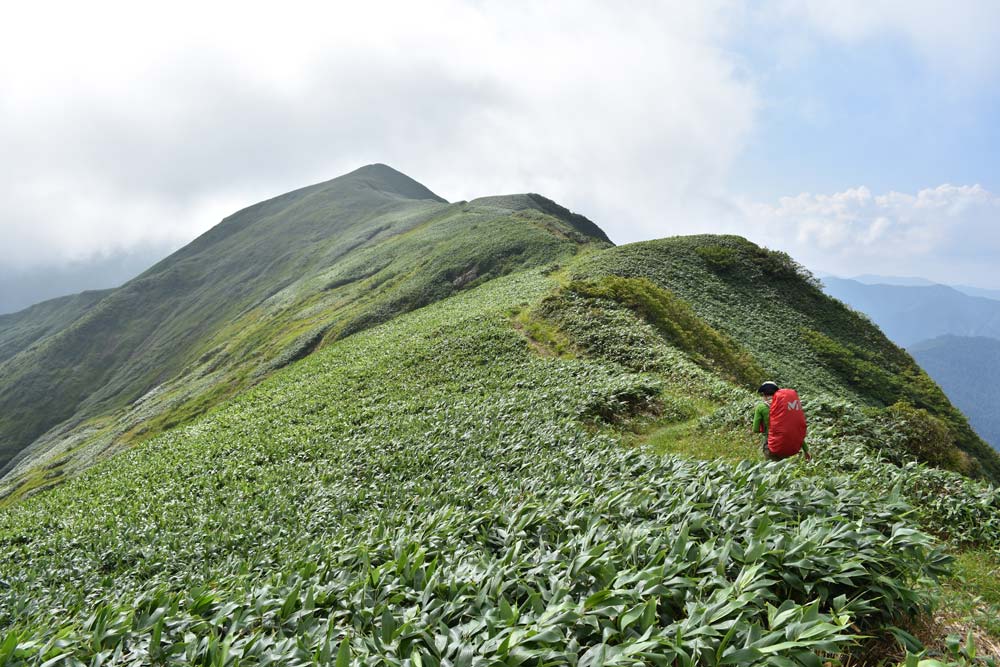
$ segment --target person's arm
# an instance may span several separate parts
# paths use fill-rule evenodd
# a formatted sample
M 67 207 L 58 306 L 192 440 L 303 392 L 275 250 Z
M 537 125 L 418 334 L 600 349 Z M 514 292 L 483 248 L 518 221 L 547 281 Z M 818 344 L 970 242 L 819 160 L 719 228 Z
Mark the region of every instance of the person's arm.
M 760 403 L 755 407 L 752 428 L 752 433 L 766 433 L 768 428 L 769 414 L 768 406 L 764 403 Z
M 811 461 L 812 457 L 809 451 L 808 445 L 806 441 L 803 441 L 801 451 L 803 454 L 806 461 Z

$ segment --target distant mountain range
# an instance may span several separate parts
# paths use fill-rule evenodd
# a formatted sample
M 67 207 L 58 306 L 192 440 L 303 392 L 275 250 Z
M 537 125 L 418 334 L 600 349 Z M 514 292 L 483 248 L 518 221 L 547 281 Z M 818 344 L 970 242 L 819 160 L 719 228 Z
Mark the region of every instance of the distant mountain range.
M 827 293 L 869 316 L 894 342 L 905 347 L 934 380 L 939 383 L 952 402 L 967 415 L 972 426 L 986 440 L 1000 451 L 1000 313 L 1000 291 L 966 286 L 945 286 L 921 278 L 863 275 L 850 280 L 826 275 L 821 279 Z
M 871 316 L 888 336 L 898 344 L 908 346 L 943 335 L 1000 337 L 1000 300 L 968 295 L 953 287 L 935 284 L 913 285 L 866 284 L 856 280 L 827 277 L 822 279 L 826 293 Z
M 1000 340 L 984 337 L 943 336 L 909 347 L 908 351 L 942 388 L 954 404 L 968 416 L 970 423 L 980 436 L 997 447 L 1000 443 Z
M 1000 300 L 1000 289 L 992 289 L 959 284 L 949 284 L 939 283 L 920 277 L 911 277 L 889 276 L 873 274 L 862 274 L 851 278 L 851 280 L 869 285 L 889 285 L 913 287 L 946 286 L 969 296 L 981 297 Z M 820 277 L 838 278 L 836 276 L 827 274 Z

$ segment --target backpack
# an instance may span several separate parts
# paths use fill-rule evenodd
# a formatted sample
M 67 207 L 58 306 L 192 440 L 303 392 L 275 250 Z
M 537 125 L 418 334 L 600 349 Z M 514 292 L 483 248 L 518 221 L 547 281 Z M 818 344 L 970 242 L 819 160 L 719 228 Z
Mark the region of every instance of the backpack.
M 769 419 L 769 428 L 767 445 L 768 449 L 772 454 L 784 457 L 795 455 L 800 451 L 806 436 L 807 425 L 801 402 L 796 391 L 792 389 L 779 389 L 774 395 L 770 406 Z

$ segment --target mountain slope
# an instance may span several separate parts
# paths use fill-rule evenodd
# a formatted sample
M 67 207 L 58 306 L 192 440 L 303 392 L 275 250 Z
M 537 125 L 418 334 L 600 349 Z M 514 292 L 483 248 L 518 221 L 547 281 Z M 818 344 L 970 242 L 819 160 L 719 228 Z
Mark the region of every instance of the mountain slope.
M 0 465 L 7 464 L 8 482 L 21 492 L 79 470 L 98 457 L 195 415 L 318 347 L 511 270 L 548 263 L 605 240 L 579 232 L 570 212 L 513 209 L 491 204 L 448 204 L 418 183 L 384 165 L 371 165 L 339 178 L 277 197 L 232 215 L 210 231 L 93 305 L 75 320 L 0 364 Z M 31 476 L 41 463 L 48 467 L 44 477 Z
M 886 276 L 874 274 L 861 274 L 847 279 L 857 282 L 869 285 L 919 286 L 929 287 L 938 285 L 939 283 L 920 277 L 910 276 Z M 836 276 L 823 276 L 824 282 L 827 277 L 840 279 Z
M 964 294 L 956 289 L 942 285 L 924 286 L 868 285 L 855 281 L 829 277 L 822 279 L 826 292 L 871 317 L 883 330 L 889 338 L 904 346 L 943 335 L 1000 337 L 1000 301 Z
M 921 586 L 945 572 L 947 557 L 913 522 L 947 519 L 947 536 L 981 545 L 1000 537 L 1000 495 L 956 474 L 881 460 L 882 432 L 864 430 L 891 413 L 823 399 L 822 387 L 875 406 L 881 398 L 808 350 L 819 332 L 887 375 L 908 359 L 869 324 L 817 291 L 787 258 L 733 237 L 697 237 L 562 254 L 543 266 L 513 271 L 327 345 L 187 425 L 136 445 L 62 485 L 0 510 L 0 544 L 11 563 L 0 591 L 0 629 L 7 631 L 2 650 L 17 664 L 164 662 L 211 664 L 491 664 L 814 664 L 851 657 L 863 635 L 877 635 L 922 610 Z M 692 461 L 625 446 L 645 430 L 694 426 L 716 454 L 750 459 L 757 447 L 745 434 L 753 393 L 730 380 L 757 366 L 806 384 L 817 467 Z M 919 513 L 901 501 L 944 487 Z M 498 233 L 519 235 L 518 218 L 507 213 Z M 452 227 L 422 249 L 448 248 Z M 786 351 L 766 341 L 781 331 L 791 345 Z M 480 223 L 477 238 L 489 244 L 498 240 Z M 808 385 L 807 363 L 817 363 L 819 376 Z
M 986 298 L 994 300 L 1000 300 L 1000 290 L 963 285 L 953 285 L 954 289 L 970 296 Z
M 972 427 L 996 449 L 1000 450 L 1000 340 L 983 337 L 944 336 L 910 346 L 908 350 L 933 379 L 940 385 L 957 407 L 966 414 Z
M 99 301 L 110 294 L 112 290 L 95 290 L 42 302 L 18 312 L 0 316 L 0 363 L 50 335 L 60 332 L 82 316 Z
M 996 448 L 1000 442 L 996 420 L 996 405 L 1000 399 L 1000 388 L 983 376 L 983 368 L 992 365 L 992 350 L 983 337 L 1000 342 L 1000 301 L 961 293 L 962 287 L 865 285 L 854 281 L 824 277 L 825 291 L 871 317 L 896 343 L 906 346 L 935 381 L 939 383 L 952 402 L 962 410 L 979 433 Z M 940 343 L 955 336 L 961 338 L 953 349 Z M 987 356 L 980 360 L 973 352 L 973 348 L 980 350 Z M 971 391 L 962 378 L 969 378 L 976 391 Z M 926 352 L 918 353 L 927 343 L 931 339 Z
M 871 322 L 823 293 L 816 280 L 785 254 L 762 249 L 737 236 L 690 236 L 638 243 L 611 249 L 582 259 L 576 274 L 582 278 L 616 275 L 647 279 L 685 299 L 706 322 L 742 345 L 771 377 L 784 386 L 841 397 L 860 404 L 882 408 L 904 400 L 946 421 L 956 445 L 977 462 L 988 477 L 1000 481 L 1000 459 L 970 428 L 966 419 L 905 351 L 895 345 Z

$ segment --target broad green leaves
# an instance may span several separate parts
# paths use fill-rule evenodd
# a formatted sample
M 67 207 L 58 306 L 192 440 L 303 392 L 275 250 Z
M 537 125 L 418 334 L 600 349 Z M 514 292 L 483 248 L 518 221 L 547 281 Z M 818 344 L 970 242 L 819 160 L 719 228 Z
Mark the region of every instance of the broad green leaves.
M 918 609 L 917 584 L 946 566 L 932 540 L 905 523 L 909 507 L 897 499 L 876 499 L 843 479 L 800 479 L 790 467 L 718 464 L 652 456 L 622 448 L 612 432 L 584 419 L 591 407 L 649 395 L 658 380 L 602 361 L 539 358 L 510 325 L 506 312 L 552 288 L 541 276 L 527 274 L 504 279 L 341 342 L 231 402 L 198 422 L 116 457 L 65 486 L 0 513 L 0 547 L 8 590 L 0 591 L 0 651 L 9 665 L 152 664 L 476 667 L 491 665 L 628 665 L 815 664 L 846 649 L 858 635 Z

